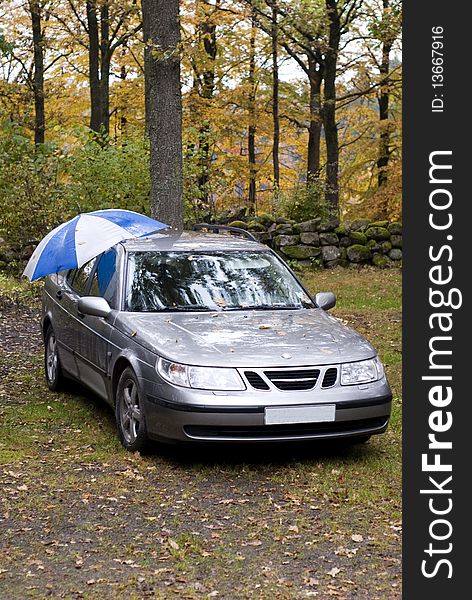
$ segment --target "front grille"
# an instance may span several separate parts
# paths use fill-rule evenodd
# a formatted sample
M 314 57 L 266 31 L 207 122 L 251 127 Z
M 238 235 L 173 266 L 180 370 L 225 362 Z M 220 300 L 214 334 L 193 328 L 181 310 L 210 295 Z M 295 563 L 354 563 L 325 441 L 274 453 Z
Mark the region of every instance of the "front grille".
M 323 388 L 331 387 L 336 383 L 337 377 L 337 368 L 330 368 L 328 369 L 327 369 L 323 378 L 322 385 Z
M 235 439 L 256 438 L 262 439 L 274 437 L 283 438 L 336 436 L 336 435 L 361 433 L 366 430 L 379 430 L 385 428 L 388 422 L 388 416 L 350 421 L 344 421 L 324 423 L 300 424 L 254 426 L 210 426 L 188 425 L 183 428 L 190 437 L 211 438 L 231 438 Z
M 252 371 L 245 371 L 245 376 L 248 381 L 253 388 L 259 390 L 268 390 L 270 389 L 268 385 L 262 378 L 260 375 Z
M 307 370 L 292 370 L 270 371 L 265 371 L 264 374 L 277 388 L 284 391 L 307 390 L 313 389 L 317 382 L 320 373 L 320 369 L 311 369 Z

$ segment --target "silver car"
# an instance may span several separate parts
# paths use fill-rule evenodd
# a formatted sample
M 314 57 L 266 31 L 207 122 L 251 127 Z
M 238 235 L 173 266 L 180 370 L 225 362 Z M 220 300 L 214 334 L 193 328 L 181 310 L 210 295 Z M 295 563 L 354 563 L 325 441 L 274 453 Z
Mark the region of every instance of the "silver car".
M 150 440 L 193 442 L 264 442 L 346 438 L 361 442 L 386 430 L 391 410 L 391 391 L 375 349 L 365 339 L 326 312 L 335 305 L 334 293 L 318 293 L 314 299 L 282 259 L 266 246 L 246 238 L 212 233 L 187 232 L 183 233 L 163 233 L 122 242 L 80 268 L 47 277 L 44 287 L 42 325 L 45 347 L 45 375 L 50 390 L 58 390 L 65 376 L 79 381 L 108 402 L 115 411 L 118 436 L 128 451 L 142 450 Z

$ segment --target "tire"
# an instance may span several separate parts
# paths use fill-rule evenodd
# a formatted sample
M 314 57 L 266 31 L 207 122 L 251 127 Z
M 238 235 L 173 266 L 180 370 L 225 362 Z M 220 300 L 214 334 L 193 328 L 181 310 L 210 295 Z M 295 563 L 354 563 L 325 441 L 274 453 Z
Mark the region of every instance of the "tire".
M 142 451 L 147 447 L 149 442 L 143 409 L 142 396 L 136 375 L 131 367 L 127 367 L 122 373 L 118 382 L 115 399 L 115 411 L 117 430 L 118 436 L 123 446 L 131 452 Z
M 57 343 L 55 333 L 51 325 L 50 324 L 47 328 L 44 339 L 45 350 L 44 355 L 44 362 L 45 376 L 48 387 L 51 391 L 59 391 L 63 386 L 64 378 L 57 348 Z

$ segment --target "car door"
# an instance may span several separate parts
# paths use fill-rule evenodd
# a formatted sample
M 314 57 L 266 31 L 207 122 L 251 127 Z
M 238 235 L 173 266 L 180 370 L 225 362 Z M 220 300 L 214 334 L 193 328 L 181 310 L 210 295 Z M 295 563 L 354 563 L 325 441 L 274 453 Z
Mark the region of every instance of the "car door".
M 80 378 L 79 362 L 80 332 L 81 326 L 79 320 L 77 306 L 78 300 L 85 291 L 92 271 L 95 264 L 94 258 L 79 269 L 73 269 L 61 276 L 60 287 L 55 294 L 56 306 L 54 324 L 60 359 L 64 370 L 75 377 Z
M 79 367 L 81 380 L 103 398 L 107 399 L 107 390 L 110 343 L 112 328 L 110 320 L 90 315 L 79 315 L 82 325 L 82 329 L 79 342 L 80 346 L 80 356 Z M 104 253 L 97 259 L 97 263 L 90 277 L 90 283 L 87 289 L 87 295 L 104 297 L 113 309 L 118 309 L 118 276 L 117 271 L 118 257 L 116 251 L 112 248 Z
M 51 285 L 46 281 L 45 289 L 47 306 L 50 310 L 51 317 L 57 343 L 60 362 L 62 369 L 68 374 L 78 378 L 78 370 L 76 356 L 76 352 L 78 348 L 74 319 L 76 305 L 73 302 L 71 297 L 72 291 L 69 284 L 71 279 L 75 273 L 75 271 L 67 271 L 56 274 L 50 276 Z

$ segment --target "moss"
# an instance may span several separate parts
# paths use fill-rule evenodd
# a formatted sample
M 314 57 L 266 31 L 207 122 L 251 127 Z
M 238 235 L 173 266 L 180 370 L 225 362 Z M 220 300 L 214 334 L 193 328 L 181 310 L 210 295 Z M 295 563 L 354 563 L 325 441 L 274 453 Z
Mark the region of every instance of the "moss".
M 234 227 L 246 229 L 248 224 L 243 221 L 239 220 L 236 220 L 229 223 L 229 226 Z
M 266 230 L 266 227 L 265 227 L 261 224 L 255 220 L 248 222 L 247 228 L 252 231 L 263 232 L 267 231 Z
M 387 254 L 392 248 L 392 244 L 389 240 L 386 240 L 379 242 L 380 251 L 384 254 Z
M 369 261 L 372 256 L 370 250 L 365 245 L 355 244 L 347 248 L 347 255 L 350 261 L 356 263 Z
M 352 244 L 356 244 L 365 245 L 367 244 L 367 238 L 366 234 L 360 231 L 351 231 L 349 235 L 350 241 L 351 239 Z
M 377 241 L 380 241 L 389 239 L 391 235 L 388 229 L 384 227 L 378 226 L 370 226 L 365 233 L 368 239 L 373 239 Z
M 342 224 L 335 228 L 335 233 L 339 236 L 344 236 L 349 235 L 349 229 L 347 225 L 343 224 Z
M 379 268 L 386 268 L 390 266 L 391 266 L 392 261 L 386 256 L 381 254 L 374 254 L 372 261 L 373 265 Z
M 389 224 L 388 220 L 378 220 L 380 221 L 371 222 L 369 226 L 372 227 L 378 227 L 387 228 Z
M 259 215 L 254 219 L 254 220 L 259 223 L 265 227 L 270 227 L 274 222 L 275 224 L 275 218 L 269 214 L 267 213 L 263 213 Z
M 388 230 L 389 230 L 391 234 L 400 235 L 402 234 L 402 223 L 400 222 L 393 222 L 388 225 Z
M 313 257 L 319 256 L 320 252 L 320 249 L 315 247 L 302 245 L 295 245 L 291 246 L 283 246 L 281 249 L 286 256 L 293 259 L 304 260 Z

